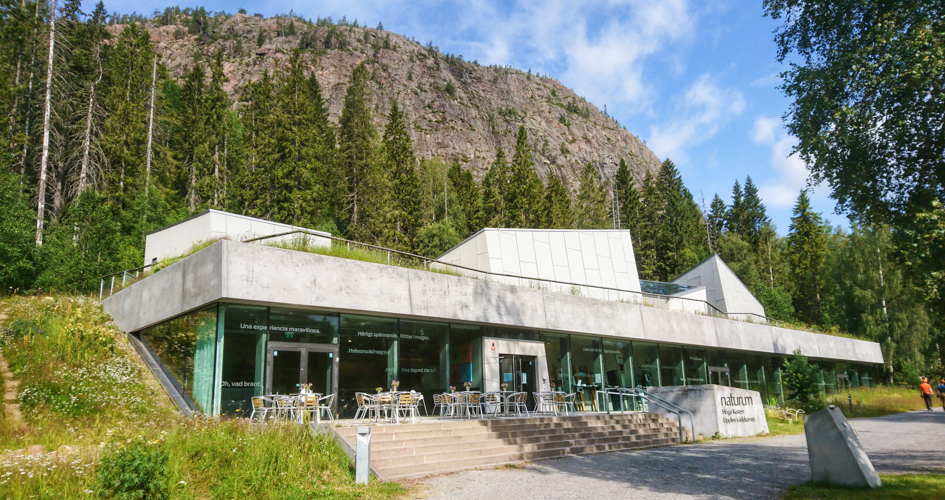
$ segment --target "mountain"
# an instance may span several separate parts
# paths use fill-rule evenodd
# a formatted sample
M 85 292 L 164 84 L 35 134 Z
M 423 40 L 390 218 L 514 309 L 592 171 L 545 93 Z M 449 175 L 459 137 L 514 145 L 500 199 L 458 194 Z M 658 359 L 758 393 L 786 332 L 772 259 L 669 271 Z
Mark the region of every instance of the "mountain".
M 517 128 L 523 124 L 529 134 L 538 173 L 546 182 L 549 171 L 557 172 L 574 193 L 581 172 L 588 161 L 600 170 L 605 179 L 612 180 L 620 159 L 625 158 L 638 185 L 648 169 L 657 170 L 660 162 L 641 140 L 557 80 L 506 67 L 484 66 L 422 45 L 406 37 L 385 30 L 328 22 L 306 23 L 298 19 L 279 17 L 267 19 L 239 13 L 209 27 L 194 25 L 196 17 L 170 18 L 159 16 L 145 23 L 156 49 L 172 77 L 179 78 L 193 66 L 195 57 L 208 57 L 219 49 L 224 54 L 225 89 L 239 108 L 244 86 L 277 67 L 286 65 L 293 50 L 301 49 L 309 72 L 315 72 L 330 108 L 330 118 L 336 123 L 341 112 L 345 90 L 354 67 L 364 61 L 372 72 L 377 127 L 383 126 L 392 102 L 396 99 L 412 126 L 411 132 L 418 158 L 438 157 L 462 163 L 480 180 L 495 157 L 497 147 L 512 152 Z M 109 28 L 115 35 L 124 27 L 120 24 Z

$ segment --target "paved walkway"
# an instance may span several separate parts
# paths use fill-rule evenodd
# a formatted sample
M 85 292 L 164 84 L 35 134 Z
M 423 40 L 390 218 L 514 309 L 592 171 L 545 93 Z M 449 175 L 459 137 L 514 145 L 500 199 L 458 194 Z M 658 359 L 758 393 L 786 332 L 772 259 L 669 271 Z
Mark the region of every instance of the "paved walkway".
M 416 486 L 415 498 L 433 499 L 527 498 L 572 499 L 610 498 L 633 499 L 779 499 L 789 485 L 806 481 L 811 477 L 804 434 L 771 438 L 752 438 L 706 442 L 697 444 L 541 461 L 519 468 L 498 468 L 468 471 L 429 478 Z M 934 412 L 913 412 L 872 419 L 857 419 L 850 421 L 879 473 L 945 473 L 945 413 L 938 407 Z

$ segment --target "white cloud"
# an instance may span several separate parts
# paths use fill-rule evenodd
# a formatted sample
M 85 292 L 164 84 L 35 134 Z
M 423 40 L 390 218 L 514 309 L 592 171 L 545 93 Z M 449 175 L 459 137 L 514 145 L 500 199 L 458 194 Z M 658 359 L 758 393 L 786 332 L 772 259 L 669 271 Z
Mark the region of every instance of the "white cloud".
M 755 119 L 754 127 L 751 133 L 751 137 L 754 142 L 761 144 L 767 144 L 775 141 L 775 132 L 781 129 L 781 121 L 777 118 L 771 118 L 760 116 Z
M 760 195 L 768 207 L 775 208 L 788 208 L 793 207 L 801 190 L 807 189 L 812 199 L 824 199 L 826 196 L 821 189 L 811 189 L 808 185 L 808 179 L 809 173 L 803 161 L 791 153 L 798 140 L 788 134 L 777 118 L 758 117 L 750 134 L 753 141 L 760 144 L 767 144 L 770 148 L 769 166 L 778 175 L 768 176 L 768 180 L 762 183 L 759 188 Z
M 676 109 L 677 118 L 665 125 L 651 127 L 648 145 L 660 158 L 669 157 L 678 163 L 684 163 L 688 161 L 687 149 L 692 146 L 704 142 L 712 137 L 733 117 L 742 113 L 746 104 L 742 92 L 734 88 L 721 88 L 713 80 L 709 74 L 703 74 L 686 92 L 682 102 Z
M 782 81 L 779 73 L 773 73 L 769 75 L 755 80 L 750 83 L 750 86 L 755 87 L 774 87 L 780 84 Z

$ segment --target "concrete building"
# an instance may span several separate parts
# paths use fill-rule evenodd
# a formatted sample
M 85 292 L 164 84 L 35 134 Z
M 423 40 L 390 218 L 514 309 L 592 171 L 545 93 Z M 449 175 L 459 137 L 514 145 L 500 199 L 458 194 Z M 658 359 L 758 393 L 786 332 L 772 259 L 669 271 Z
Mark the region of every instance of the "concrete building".
M 748 321 L 764 322 L 766 317 L 764 307 L 718 255 L 714 254 L 673 281 L 673 283 L 690 287 L 704 287 L 705 301 L 727 314 L 730 318 Z
M 596 395 L 604 387 L 643 387 L 715 383 L 760 391 L 765 398 L 782 399 L 781 366 L 797 348 L 821 366 L 825 390 L 839 390 L 838 384 L 869 385 L 884 361 L 877 343 L 733 320 L 710 303 L 678 295 L 697 294 L 699 287 L 638 281 L 629 235 L 623 231 L 527 231 L 483 230 L 436 261 L 398 266 L 265 246 L 265 240 L 249 243 L 223 239 L 105 298 L 104 305 L 183 409 L 213 414 L 233 414 L 248 409 L 252 395 L 298 392 L 298 385 L 310 382 L 317 393 L 337 393 L 338 412 L 350 416 L 356 391 L 371 393 L 399 379 L 401 390 L 419 390 L 429 402 L 432 394 L 469 381 L 476 390 L 499 390 L 502 383 L 526 392 L 547 390 L 552 386 L 577 394 L 578 410 L 595 410 L 611 404 Z M 681 301 L 702 306 L 688 309 L 673 306 Z M 655 287 L 677 295 L 666 295 L 644 291 Z M 557 247 L 563 238 L 565 251 Z

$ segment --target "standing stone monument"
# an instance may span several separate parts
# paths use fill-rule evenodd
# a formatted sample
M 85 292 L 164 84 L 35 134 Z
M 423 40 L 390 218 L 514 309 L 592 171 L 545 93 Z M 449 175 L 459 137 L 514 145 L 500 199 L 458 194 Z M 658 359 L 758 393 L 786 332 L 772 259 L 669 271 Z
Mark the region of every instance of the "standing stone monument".
M 731 387 L 710 384 L 708 385 L 653 387 L 648 387 L 647 392 L 693 413 L 696 434 L 705 437 L 712 437 L 717 433 L 724 437 L 740 437 L 755 436 L 769 431 L 762 399 L 758 391 L 754 391 Z M 649 404 L 649 412 L 666 414 L 675 420 L 675 415 L 655 404 Z M 683 414 L 683 426 L 688 427 L 688 415 Z
M 856 435 L 839 408 L 831 405 L 824 409 L 805 417 L 804 422 L 812 475 L 811 480 L 815 482 L 825 482 L 837 485 L 859 487 L 879 487 L 882 483 Z

